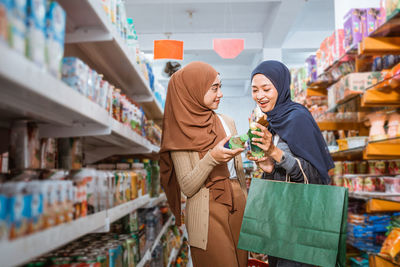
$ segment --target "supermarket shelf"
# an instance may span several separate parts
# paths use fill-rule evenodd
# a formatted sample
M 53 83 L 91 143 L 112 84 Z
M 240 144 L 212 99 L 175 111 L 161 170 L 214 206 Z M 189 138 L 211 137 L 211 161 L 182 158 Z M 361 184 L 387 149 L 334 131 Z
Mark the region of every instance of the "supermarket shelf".
M 391 17 L 387 21 L 372 33 L 369 35 L 372 37 L 384 37 L 399 36 L 400 32 L 400 12 L 398 11 L 391 15 Z
M 107 217 L 109 218 L 110 222 L 111 223 L 138 209 L 143 207 L 149 203 L 150 199 L 148 194 L 145 195 L 136 199 L 123 204 L 117 206 L 107 211 Z
M 129 202 L 119 205 L 108 210 L 103 211 L 66 223 L 60 225 L 10 242 L 5 242 L 0 244 L 0 259 L 2 267 L 20 265 L 32 259 L 62 246 L 80 237 L 89 233 L 98 231 L 103 232 L 104 230 L 109 228 L 109 224 L 130 213 L 135 210 L 140 208 L 151 202 L 149 195 L 145 195 Z M 9 257 L 9 255 L 15 255 L 15 252 L 18 252 L 18 257 Z M 172 221 L 172 216 L 167 223 L 169 227 Z M 166 226 L 162 229 L 165 233 L 167 227 Z
M 326 88 L 313 88 L 309 87 L 308 89 L 307 87 L 306 95 L 309 96 L 327 96 L 328 93 Z
M 3 62 L 0 66 L 0 97 L 1 111 L 0 120 L 5 121 L 11 121 L 17 119 L 34 119 L 40 122 L 60 126 L 69 126 L 80 127 L 87 132 L 106 134 L 110 132 L 109 126 L 110 118 L 106 110 L 79 93 L 75 91 L 59 80 L 40 68 L 28 59 L 9 48 L 0 44 L 0 61 Z
M 326 121 L 321 121 L 317 123 L 321 131 L 325 131 L 344 130 L 359 130 L 362 125 L 361 123 L 353 122 L 344 122 Z
M 400 38 L 398 37 L 365 37 L 359 44 L 358 51 L 358 55 L 361 56 L 379 55 L 388 54 L 399 54 L 400 52 Z
M 388 139 L 382 140 L 369 142 L 363 154 L 363 158 L 366 159 L 395 159 L 400 158 L 400 136 L 395 138 Z
M 101 1 L 95 0 L 57 0 L 67 13 L 67 28 L 65 54 L 67 56 L 77 56 L 98 72 L 104 74 L 107 80 L 118 87 L 122 89 L 124 93 L 139 103 L 147 103 L 152 107 L 147 110 L 156 110 L 156 112 L 147 114 L 150 119 L 159 119 L 163 112 L 157 104 L 154 95 L 149 87 L 149 83 L 144 77 L 139 66 L 136 62 L 136 56 L 127 46 L 123 41 L 115 26 L 112 24 L 102 6 Z
M 71 222 L 60 225 L 41 232 L 36 233 L 23 238 L 16 239 L 15 241 L 7 242 L 0 244 L 0 252 L 1 266 L 5 267 L 8 266 L 16 266 L 28 262 L 28 261 L 45 253 L 51 251 L 68 243 L 86 234 L 94 231 L 104 225 L 106 218 L 106 210 L 86 217 L 75 220 Z M 18 255 L 15 257 L 10 255 Z
M 308 87 L 308 88 L 312 89 L 317 90 L 325 89 L 329 87 L 337 81 L 326 81 L 318 80 L 314 82 L 309 84 Z
M 145 207 L 148 208 L 153 207 L 158 205 L 164 201 L 168 200 L 167 199 L 165 193 L 161 193 L 159 197 L 151 198 Z
M 149 118 L 151 118 L 157 122 L 157 121 L 161 121 L 163 118 L 163 110 L 160 103 L 155 99 L 153 101 L 149 102 L 145 102 L 141 103 L 141 107 L 142 106 L 144 111 Z
M 111 118 L 111 134 L 91 137 L 86 138 L 85 149 L 86 153 L 85 162 L 90 164 L 113 155 L 125 155 L 144 154 L 159 153 L 160 148 L 152 144 L 148 140 L 131 129 L 127 126 Z
M 400 95 L 399 88 L 391 89 L 392 88 L 384 89 L 379 89 L 374 87 L 368 90 L 362 95 L 361 100 L 361 106 L 364 107 L 379 107 L 383 106 L 400 107 Z
M 149 261 L 151 258 L 152 253 L 156 247 L 159 242 L 160 242 L 161 238 L 166 232 L 169 226 L 173 223 L 174 219 L 174 216 L 171 215 L 171 216 L 168 220 L 164 225 L 160 232 L 156 238 L 153 244 L 145 253 L 145 254 L 141 260 L 137 265 L 137 267 L 144 267 L 147 261 Z
M 358 147 L 356 148 L 350 149 L 331 153 L 332 158 L 336 161 L 337 160 L 353 160 L 360 159 L 362 158 L 362 154 L 365 147 Z

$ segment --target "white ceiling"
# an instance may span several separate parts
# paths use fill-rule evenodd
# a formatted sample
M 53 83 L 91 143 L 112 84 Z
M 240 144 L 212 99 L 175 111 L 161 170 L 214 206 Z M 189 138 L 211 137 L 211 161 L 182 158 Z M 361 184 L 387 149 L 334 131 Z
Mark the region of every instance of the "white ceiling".
M 184 59 L 182 65 L 198 60 L 206 62 L 215 67 L 221 74 L 224 87 L 229 87 L 230 91 L 226 91 L 225 96 L 238 97 L 246 94 L 249 83 L 249 77 L 252 70 L 263 58 L 263 50 L 271 48 L 282 48 L 282 61 L 290 67 L 302 65 L 307 57 L 318 48 L 322 40 L 333 32 L 335 27 L 334 14 L 334 0 L 207 0 L 126 0 L 128 16 L 133 18 L 138 36 L 141 49 L 148 53 L 152 53 L 154 39 L 171 39 L 184 40 Z M 213 38 L 243 38 L 245 42 L 245 49 L 236 59 L 222 59 L 213 51 L 212 42 Z M 167 85 L 168 80 L 161 77 L 161 71 L 166 61 L 158 61 L 154 63 L 156 75 L 160 78 L 162 84 Z

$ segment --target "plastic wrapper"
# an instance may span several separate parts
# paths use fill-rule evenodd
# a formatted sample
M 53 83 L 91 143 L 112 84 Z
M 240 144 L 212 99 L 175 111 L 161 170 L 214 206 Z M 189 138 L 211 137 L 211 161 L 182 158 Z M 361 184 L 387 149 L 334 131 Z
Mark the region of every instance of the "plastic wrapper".
M 26 37 L 27 41 L 26 43 L 27 53 L 27 57 L 41 67 L 45 67 L 46 60 L 45 59 L 46 35 L 46 0 L 27 0 L 27 30 Z
M 46 43 L 47 59 L 47 67 L 50 73 L 56 77 L 60 78 L 61 69 L 62 65 L 62 60 L 64 52 L 64 42 L 65 34 L 66 18 L 66 14 L 60 5 L 56 2 L 51 2 L 46 16 L 47 27 L 46 30 L 47 39 Z
M 381 253 L 390 257 L 397 263 L 400 263 L 400 229 L 398 228 L 394 228 L 389 234 L 382 247 L 380 253 Z

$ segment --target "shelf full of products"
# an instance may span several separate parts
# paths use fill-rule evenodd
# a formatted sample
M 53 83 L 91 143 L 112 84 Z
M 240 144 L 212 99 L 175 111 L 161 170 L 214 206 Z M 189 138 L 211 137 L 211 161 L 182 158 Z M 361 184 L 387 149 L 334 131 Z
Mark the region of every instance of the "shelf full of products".
M 337 30 L 323 41 L 318 51 L 307 59 L 304 68 L 291 70 L 292 76 L 292 93 L 294 100 L 306 106 L 317 122 L 335 162 L 335 168 L 331 170 L 332 184 L 336 186 L 343 186 L 349 190 L 348 229 L 347 242 L 357 250 L 348 252 L 349 264 L 357 266 L 382 266 L 384 260 L 389 264 L 398 265 L 398 251 L 400 207 L 400 93 L 400 53 L 399 30 L 400 2 L 396 0 L 381 1 L 381 6 L 367 9 L 358 8 L 350 9 L 343 19 L 344 29 Z

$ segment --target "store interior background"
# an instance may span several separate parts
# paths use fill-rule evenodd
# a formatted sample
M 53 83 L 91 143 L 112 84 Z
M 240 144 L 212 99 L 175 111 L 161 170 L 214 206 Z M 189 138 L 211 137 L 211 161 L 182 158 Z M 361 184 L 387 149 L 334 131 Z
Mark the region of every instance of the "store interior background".
M 251 97 L 250 84 L 250 73 L 261 61 L 271 59 L 283 61 L 289 68 L 304 66 L 306 58 L 318 49 L 322 41 L 336 29 L 343 28 L 343 17 L 350 8 L 359 8 L 379 6 L 380 0 L 206 0 L 127 0 L 126 5 L 128 16 L 134 18 L 141 50 L 152 57 L 154 40 L 165 39 L 180 40 L 184 42 L 184 60 L 180 62 L 183 66 L 193 61 L 203 61 L 212 65 L 221 75 L 224 97 L 217 112 L 226 114 L 235 119 L 239 133 L 248 131 L 248 118 L 255 105 Z M 234 59 L 222 59 L 213 49 L 213 38 L 242 38 L 245 42 L 244 49 L 240 55 Z M 167 60 L 154 60 L 154 72 L 160 83 L 167 88 L 169 79 L 162 72 Z

